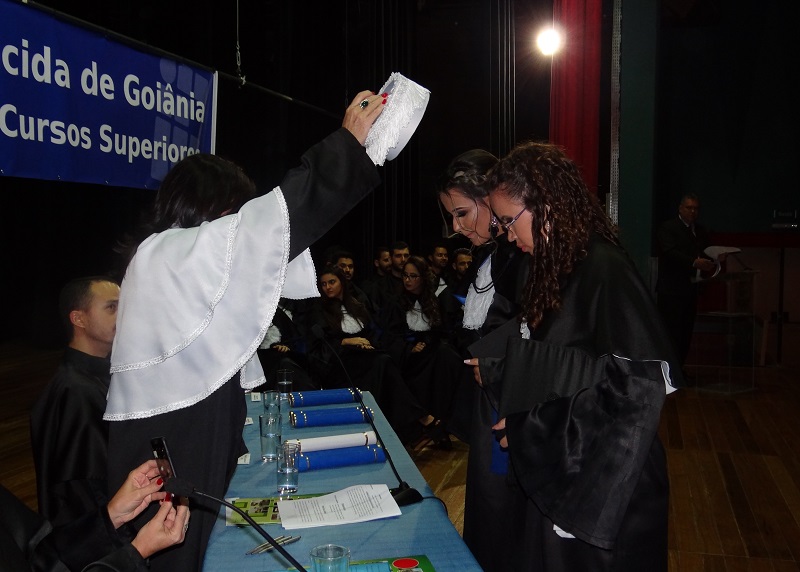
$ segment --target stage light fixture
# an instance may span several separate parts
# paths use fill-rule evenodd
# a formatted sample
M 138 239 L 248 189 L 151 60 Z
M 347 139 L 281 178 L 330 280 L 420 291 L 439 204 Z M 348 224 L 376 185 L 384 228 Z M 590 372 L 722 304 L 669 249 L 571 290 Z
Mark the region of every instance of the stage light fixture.
M 562 40 L 560 32 L 552 27 L 543 30 L 537 35 L 536 42 L 537 47 L 543 55 L 550 56 L 559 51 L 562 45 Z

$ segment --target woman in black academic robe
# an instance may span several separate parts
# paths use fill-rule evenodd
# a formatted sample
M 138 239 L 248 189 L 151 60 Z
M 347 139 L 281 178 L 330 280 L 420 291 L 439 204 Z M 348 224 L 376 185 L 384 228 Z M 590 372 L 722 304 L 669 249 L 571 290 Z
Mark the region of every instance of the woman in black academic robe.
M 378 349 L 377 336 L 369 313 L 365 306 L 350 294 L 348 281 L 339 267 L 328 267 L 320 274 L 319 283 L 321 298 L 315 300 L 316 304 L 312 314 L 310 329 L 323 332 L 322 340 L 314 335 L 309 341 L 309 360 L 313 375 L 323 389 L 357 387 L 372 393 L 379 407 L 402 442 L 407 443 L 423 435 L 433 438 L 442 438 L 440 424 L 418 400 L 408 388 L 391 357 Z
M 426 261 L 419 256 L 411 256 L 404 266 L 402 275 L 403 289 L 387 314 L 389 318 L 382 326 L 386 347 L 400 368 L 404 380 L 419 401 L 439 419 L 448 420 L 451 414 L 458 383 L 468 383 L 469 377 L 462 359 L 449 342 L 451 334 L 443 325 L 441 311 L 435 292 L 433 276 Z M 441 444 L 447 446 L 449 439 Z
M 488 203 L 488 189 L 485 184 L 486 173 L 498 162 L 495 156 L 478 148 L 463 153 L 450 162 L 437 191 L 442 210 L 450 217 L 453 230 L 468 238 L 473 246 L 473 261 L 461 282 L 454 287 L 453 294 L 463 306 L 462 322 L 454 332 L 455 345 L 463 358 L 503 355 L 508 333 L 498 328 L 510 320 L 515 320 L 520 310 L 518 303 L 525 281 L 529 256 L 510 243 L 495 221 Z M 481 387 L 471 381 L 459 387 L 448 429 L 461 440 L 469 444 L 465 501 L 463 539 L 484 570 L 505 572 L 510 569 L 508 553 L 497 550 L 516 527 L 509 519 L 497 519 L 487 527 L 487 515 L 508 513 L 519 500 L 506 486 L 508 453 L 500 448 L 491 429 L 498 420 L 499 396 L 491 393 L 491 387 Z
M 308 373 L 307 341 L 301 326 L 305 320 L 311 304 L 311 300 L 294 300 L 281 298 L 276 309 L 273 319 L 257 352 L 261 364 L 267 381 L 263 388 L 277 389 L 277 372 L 281 370 L 289 370 L 293 372 L 292 383 L 292 391 L 305 391 L 319 389 Z
M 508 447 L 514 481 L 511 486 L 519 501 L 510 513 L 495 516 L 515 523 L 515 531 L 498 550 L 512 553 L 511 570 L 667 571 L 668 484 L 665 454 L 656 432 L 665 395 L 681 385 L 680 370 L 664 328 L 650 296 L 602 210 L 581 179 L 577 168 L 556 145 L 528 143 L 516 147 L 492 170 L 490 204 L 511 241 L 533 255 L 518 334 L 510 337 L 503 363 L 500 412 L 503 418 L 495 427 L 502 446 Z M 498 383 L 491 360 L 480 360 L 480 380 L 484 385 Z
M 293 291 L 305 294 L 312 285 L 309 247 L 380 183 L 379 172 L 363 146 L 368 130 L 380 112 L 378 98 L 362 91 L 346 110 L 343 127 L 309 149 L 273 192 L 251 199 L 256 187 L 238 168 L 215 156 L 191 155 L 173 167 L 156 195 L 152 218 L 129 244 L 112 361 L 112 378 L 105 418 L 112 421 L 109 425 L 109 488 L 119 486 L 130 467 L 152 456 L 150 438 L 165 436 L 177 472 L 207 494 L 223 498 L 241 455 L 248 452 L 241 436 L 246 414 L 245 390 L 265 381 L 255 353 L 279 298 L 293 279 Z M 183 545 L 152 558 L 151 571 L 200 570 L 219 508 L 214 502 L 192 499 L 192 519 Z M 150 350 L 146 346 L 155 346 L 155 356 L 141 361 Z M 372 105 L 359 104 L 366 97 Z M 157 273 L 165 282 L 152 278 Z

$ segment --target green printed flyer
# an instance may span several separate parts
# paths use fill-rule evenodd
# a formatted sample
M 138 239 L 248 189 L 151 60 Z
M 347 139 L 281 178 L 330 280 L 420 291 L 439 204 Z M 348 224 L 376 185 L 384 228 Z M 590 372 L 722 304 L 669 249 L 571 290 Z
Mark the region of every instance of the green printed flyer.
M 230 501 L 232 504 L 246 513 L 259 525 L 274 524 L 280 524 L 281 522 L 277 504 L 279 500 L 286 500 L 279 497 L 269 497 L 267 498 L 240 498 Z M 249 523 L 238 513 L 226 507 L 226 526 L 249 526 Z M 321 494 L 308 494 L 306 495 L 292 495 L 291 499 L 313 498 Z

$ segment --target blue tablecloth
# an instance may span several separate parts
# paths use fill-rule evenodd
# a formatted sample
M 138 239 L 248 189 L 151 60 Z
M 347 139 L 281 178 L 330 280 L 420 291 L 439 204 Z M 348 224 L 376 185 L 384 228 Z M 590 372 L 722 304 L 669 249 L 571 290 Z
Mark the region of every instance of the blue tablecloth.
M 422 502 L 401 508 L 402 516 L 394 518 L 353 524 L 304 529 L 287 532 L 279 525 L 264 525 L 265 530 L 274 537 L 284 534 L 299 535 L 301 540 L 285 547 L 301 564 L 308 565 L 310 549 L 319 544 L 332 543 L 350 547 L 352 561 L 420 554 L 427 555 L 437 572 L 456 571 L 477 571 L 481 569 L 448 518 L 444 505 L 434 498 L 431 490 L 380 411 L 370 393 L 364 392 L 364 400 L 375 414 L 375 422 L 401 477 L 425 497 Z M 221 510 L 211 536 L 205 559 L 204 570 L 208 572 L 235 570 L 239 572 L 285 570 L 291 565 L 277 552 L 254 555 L 244 554 L 264 540 L 252 527 L 231 527 L 225 525 L 225 511 Z M 262 411 L 261 401 L 253 402 L 248 394 L 248 414 L 256 423 L 244 426 L 243 436 L 251 454 L 250 465 L 238 465 L 226 498 L 268 497 L 276 495 L 276 463 L 264 463 L 259 458 L 258 414 Z M 300 474 L 300 494 L 327 493 L 358 484 L 385 484 L 391 488 L 397 486 L 397 480 L 388 463 L 318 470 Z M 284 427 L 283 439 L 304 438 L 369 430 L 369 424 L 303 428 Z

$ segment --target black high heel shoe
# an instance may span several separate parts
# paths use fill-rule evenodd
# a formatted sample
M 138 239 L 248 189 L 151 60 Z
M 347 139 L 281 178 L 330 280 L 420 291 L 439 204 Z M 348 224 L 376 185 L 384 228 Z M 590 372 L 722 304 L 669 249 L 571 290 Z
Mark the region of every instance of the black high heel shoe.
M 432 442 L 435 447 L 443 449 L 452 449 L 452 443 L 448 432 L 446 431 L 444 422 L 440 419 L 435 419 L 423 428 L 423 436 Z

